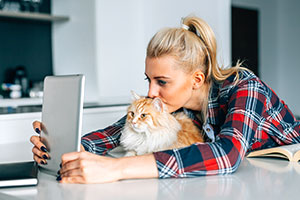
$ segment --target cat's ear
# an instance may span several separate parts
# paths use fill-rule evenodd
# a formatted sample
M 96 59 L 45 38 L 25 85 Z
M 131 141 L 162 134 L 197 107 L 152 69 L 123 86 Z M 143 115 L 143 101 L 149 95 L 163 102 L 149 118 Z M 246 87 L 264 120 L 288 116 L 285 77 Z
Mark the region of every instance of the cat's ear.
M 141 96 L 140 96 L 132 90 L 131 91 L 131 92 L 133 100 L 137 100 L 141 99 Z
M 159 112 L 163 112 L 165 109 L 165 107 L 161 99 L 157 97 L 153 99 L 152 104 L 156 110 L 157 109 Z

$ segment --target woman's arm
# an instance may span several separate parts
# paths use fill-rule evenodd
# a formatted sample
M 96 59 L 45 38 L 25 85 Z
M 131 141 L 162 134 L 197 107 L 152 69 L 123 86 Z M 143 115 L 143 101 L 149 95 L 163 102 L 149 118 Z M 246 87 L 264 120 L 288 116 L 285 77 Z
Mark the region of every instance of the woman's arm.
M 158 176 L 158 170 L 156 164 L 155 158 L 154 158 L 153 154 L 147 154 L 147 155 L 128 157 L 119 158 L 119 165 L 121 169 L 122 174 L 121 175 L 121 179 L 145 178 L 157 178 Z
M 222 92 L 221 95 L 222 101 L 227 103 L 221 106 L 216 101 L 213 106 L 216 106 L 216 109 L 224 108 L 226 115 L 224 123 L 221 127 L 220 133 L 216 137 L 216 141 L 209 143 L 198 143 L 182 149 L 176 149 L 154 153 L 158 168 L 160 178 L 177 177 L 189 177 L 205 175 L 226 174 L 235 172 L 238 168 L 247 151 L 250 147 L 254 135 L 258 127 L 261 122 L 262 116 L 265 110 L 264 103 L 265 105 L 266 97 L 264 87 L 256 79 L 252 80 L 246 80 L 231 89 L 230 93 Z M 218 116 L 214 117 L 222 117 L 220 115 L 223 111 L 220 110 Z
M 64 183 L 96 183 L 111 182 L 123 179 L 142 178 L 153 178 L 158 177 L 158 172 L 155 160 L 153 154 L 150 154 L 141 156 L 118 158 L 113 158 L 101 156 L 106 154 L 108 150 L 113 148 L 119 144 L 119 139 L 121 132 L 126 120 L 126 116 L 120 120 L 107 128 L 87 134 L 82 138 L 82 146 L 87 152 L 75 152 L 64 154 L 62 157 L 62 165 L 58 179 L 59 180 Z
M 61 176 L 57 179 L 64 183 L 99 183 L 112 182 L 123 179 L 144 178 L 154 178 L 158 177 L 158 173 L 153 154 L 151 154 L 140 156 L 117 158 L 112 158 L 108 157 L 100 156 L 87 152 L 73 152 L 62 155 L 62 166 L 60 172 Z
M 108 151 L 109 150 L 114 148 L 119 145 L 119 137 L 120 139 L 122 129 L 125 124 L 126 120 L 126 116 L 122 117 L 119 121 L 104 129 L 101 129 L 87 134 L 82 137 L 81 142 L 82 145 L 86 151 L 100 155 L 105 155 Z

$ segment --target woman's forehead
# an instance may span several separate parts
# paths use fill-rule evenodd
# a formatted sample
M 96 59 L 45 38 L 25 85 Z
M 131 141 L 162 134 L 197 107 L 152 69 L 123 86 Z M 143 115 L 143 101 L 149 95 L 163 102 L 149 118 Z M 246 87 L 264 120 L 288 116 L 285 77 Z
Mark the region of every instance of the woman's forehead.
M 176 66 L 175 58 L 174 58 L 171 56 L 161 56 L 163 57 L 148 58 L 147 56 L 146 61 L 145 74 L 150 77 L 158 77 L 163 76 L 168 77 L 172 76 L 177 73 L 178 73 L 179 70 Z

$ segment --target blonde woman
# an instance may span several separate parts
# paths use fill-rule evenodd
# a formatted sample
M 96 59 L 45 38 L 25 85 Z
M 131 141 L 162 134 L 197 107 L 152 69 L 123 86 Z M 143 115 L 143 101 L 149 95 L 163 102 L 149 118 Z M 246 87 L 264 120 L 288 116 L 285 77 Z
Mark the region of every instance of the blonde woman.
M 234 173 L 236 171 L 247 152 L 259 149 L 300 142 L 300 122 L 296 120 L 292 113 L 284 102 L 262 81 L 252 73 L 238 65 L 227 69 L 220 68 L 217 62 L 216 55 L 217 48 L 215 36 L 210 27 L 202 20 L 196 17 L 188 17 L 182 20 L 182 27 L 164 29 L 155 34 L 148 45 L 145 69 L 146 78 L 149 82 L 148 97 L 160 97 L 170 112 L 183 108 L 200 128 L 202 128 L 209 140 L 207 143 L 195 144 L 185 148 L 156 152 L 148 155 L 120 158 L 112 158 L 103 156 L 109 151 L 119 145 L 120 132 L 125 122 L 125 117 L 109 127 L 85 135 L 82 139 L 82 151 L 64 154 L 62 158 L 62 166 L 57 180 L 63 183 L 94 183 L 111 182 L 123 179 L 145 178 L 191 177 L 196 176 Z M 33 149 L 34 158 L 37 162 L 46 164 L 49 156 L 45 147 L 40 141 L 38 136 L 31 136 L 31 142 L 35 145 Z M 40 131 L 40 122 L 33 122 L 34 130 Z

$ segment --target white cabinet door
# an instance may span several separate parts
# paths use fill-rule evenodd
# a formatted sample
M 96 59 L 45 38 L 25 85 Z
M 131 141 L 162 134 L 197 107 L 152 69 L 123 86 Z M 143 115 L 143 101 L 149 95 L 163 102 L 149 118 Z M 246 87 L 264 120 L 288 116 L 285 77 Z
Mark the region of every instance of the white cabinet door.
M 11 161 L 9 157 L 18 158 L 19 161 L 24 160 L 32 160 L 32 155 L 31 150 L 33 146 L 32 145 L 29 140 L 32 135 L 38 135 L 34 131 L 32 127 L 32 122 L 36 120 L 41 120 L 41 113 L 25 113 L 23 114 L 14 114 L 0 115 L 0 162 Z M 116 107 L 93 108 L 88 109 L 84 109 L 83 116 L 83 126 L 82 135 L 83 135 L 89 132 L 104 128 L 108 126 L 122 118 L 126 113 L 127 106 L 114 106 Z

